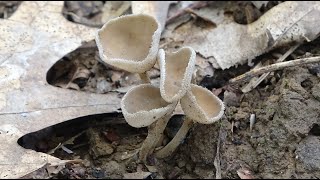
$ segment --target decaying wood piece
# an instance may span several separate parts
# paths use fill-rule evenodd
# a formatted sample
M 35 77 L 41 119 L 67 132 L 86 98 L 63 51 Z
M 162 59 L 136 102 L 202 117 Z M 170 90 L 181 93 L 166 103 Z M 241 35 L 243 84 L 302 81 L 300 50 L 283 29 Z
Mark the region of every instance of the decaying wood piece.
M 88 27 L 70 22 L 62 16 L 63 1 L 55 2 L 23 2 L 15 13 L 8 19 L 0 19 L 0 121 L 0 178 L 18 178 L 42 167 L 46 164 L 62 163 L 63 161 L 49 155 L 25 149 L 18 145 L 17 140 L 24 135 L 50 126 L 64 121 L 87 115 L 112 112 L 118 111 L 120 107 L 120 100 L 117 96 L 117 93 L 110 93 L 102 95 L 63 89 L 49 85 L 46 80 L 47 71 L 54 65 L 54 63 L 70 52 L 81 46 L 84 43 L 93 40 L 97 29 Z

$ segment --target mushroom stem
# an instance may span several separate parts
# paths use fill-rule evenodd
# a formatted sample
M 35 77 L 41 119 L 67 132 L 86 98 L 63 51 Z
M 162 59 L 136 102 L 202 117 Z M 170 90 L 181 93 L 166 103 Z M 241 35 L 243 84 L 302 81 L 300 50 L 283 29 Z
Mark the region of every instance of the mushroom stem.
M 193 125 L 194 124 L 193 120 L 186 116 L 184 121 L 181 127 L 177 133 L 174 137 L 166 146 L 155 153 L 156 157 L 159 158 L 164 158 L 170 156 L 176 149 L 179 145 L 184 139 L 189 130 Z
M 168 122 L 170 118 L 172 113 L 169 113 L 169 114 L 163 117 L 149 126 L 148 129 L 148 134 L 145 140 L 142 145 L 140 152 L 139 157 L 141 161 L 146 162 L 148 155 L 152 153 L 162 136 Z
M 151 82 L 149 77 L 147 76 L 147 72 L 143 72 L 145 73 L 139 73 L 139 75 L 142 81 L 142 83 L 150 83 Z

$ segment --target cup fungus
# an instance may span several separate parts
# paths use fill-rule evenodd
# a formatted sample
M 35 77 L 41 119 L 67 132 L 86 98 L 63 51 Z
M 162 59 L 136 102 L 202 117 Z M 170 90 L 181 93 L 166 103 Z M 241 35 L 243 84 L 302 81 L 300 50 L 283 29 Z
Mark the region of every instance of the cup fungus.
M 176 52 L 170 53 L 166 53 L 161 49 L 158 51 L 161 32 L 161 26 L 157 19 L 149 15 L 143 14 L 133 14 L 119 17 L 108 21 L 97 33 L 96 38 L 96 42 L 101 60 L 105 63 L 132 73 L 139 73 L 142 80 L 146 83 L 151 83 L 146 73 L 153 67 L 158 59 L 160 67 L 160 88 L 154 86 L 150 84 L 142 84 L 134 87 L 129 90 L 122 99 L 121 104 L 122 113 L 129 125 L 137 128 L 144 127 L 148 127 L 148 134 L 140 150 L 139 156 L 140 160 L 146 162 L 147 156 L 152 153 L 162 136 L 165 128 L 179 100 L 182 108 L 186 115 L 184 123 L 173 139 L 163 148 L 156 153 L 157 157 L 162 158 L 166 157 L 173 152 L 184 138 L 189 130 L 195 122 L 206 124 L 213 123 L 222 117 L 224 109 L 222 101 L 208 90 L 199 86 L 191 84 L 192 77 L 195 65 L 196 52 L 190 47 L 184 47 Z
M 132 14 L 130 15 L 126 15 L 115 18 L 109 21 L 97 32 L 96 39 L 96 43 L 99 50 L 99 55 L 103 62 L 132 73 L 139 73 L 142 79 L 146 81 L 147 77 L 145 72 L 153 67 L 156 62 L 161 32 L 161 24 L 152 16 L 144 14 Z
M 162 99 L 159 88 L 156 87 L 150 84 L 141 84 L 130 89 L 125 95 L 122 99 L 121 104 L 121 108 L 124 116 L 129 125 L 137 128 L 149 126 L 148 131 L 148 135 L 143 144 L 140 151 L 140 159 L 145 161 L 147 157 L 153 150 L 161 137 L 163 132 L 172 113 L 176 106 L 177 102 L 173 103 L 169 103 Z
M 173 139 L 163 148 L 156 153 L 156 157 L 161 158 L 167 157 L 167 156 L 171 155 L 185 137 L 187 133 L 194 123 L 195 122 L 206 124 L 210 124 L 215 122 L 219 120 L 223 115 L 225 106 L 221 100 L 210 91 L 200 86 L 192 84 L 191 89 L 187 92 L 185 96 L 181 98 L 180 102 L 183 110 L 186 115 L 186 117 L 182 126 L 177 133 Z
M 160 67 L 160 73 L 161 77 L 160 82 L 160 89 L 161 95 L 165 101 L 170 102 L 178 101 L 180 99 L 185 95 L 188 89 L 190 89 L 190 85 L 195 65 L 195 60 L 196 56 L 195 52 L 192 48 L 188 47 L 184 47 L 176 52 L 170 53 L 165 53 L 163 49 L 160 49 L 158 55 L 158 60 Z

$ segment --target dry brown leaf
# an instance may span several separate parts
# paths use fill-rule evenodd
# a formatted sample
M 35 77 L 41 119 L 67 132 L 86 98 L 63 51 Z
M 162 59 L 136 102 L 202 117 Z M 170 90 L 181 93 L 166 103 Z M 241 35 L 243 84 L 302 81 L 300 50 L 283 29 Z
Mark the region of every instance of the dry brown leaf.
M 295 42 L 311 41 L 318 37 L 320 30 L 320 25 L 318 19 L 320 15 L 320 2 L 296 1 L 298 2 L 288 1 L 275 6 L 267 12 L 256 21 L 248 25 L 241 25 L 234 22 L 226 22 L 217 25 L 217 28 L 207 29 L 200 31 L 195 31 L 192 36 L 188 35 L 183 45 L 191 46 L 204 57 L 209 59 L 215 68 L 219 68 L 226 69 L 238 64 L 243 64 L 259 55 L 260 55 L 275 48 Z
M 83 43 L 94 39 L 96 29 L 87 27 L 67 21 L 62 15 L 63 1 L 55 2 L 23 2 L 15 13 L 8 19 L 0 19 L 0 120 L 0 178 L 19 178 L 44 166 L 48 163 L 52 165 L 65 162 L 52 156 L 32 150 L 25 149 L 18 145 L 17 141 L 21 136 L 70 119 L 93 114 L 113 112 L 120 108 L 120 100 L 117 96 L 117 93 L 110 93 L 102 95 L 63 89 L 51 86 L 47 83 L 46 78 L 47 71 L 60 59 L 65 55 L 79 47 Z

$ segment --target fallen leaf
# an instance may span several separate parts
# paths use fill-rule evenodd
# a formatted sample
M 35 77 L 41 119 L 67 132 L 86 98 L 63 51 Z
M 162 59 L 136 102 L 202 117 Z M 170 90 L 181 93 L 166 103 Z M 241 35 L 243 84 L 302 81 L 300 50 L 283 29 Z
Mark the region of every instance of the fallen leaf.
M 56 175 L 66 166 L 62 165 L 55 166 L 51 166 L 48 164 L 39 169 L 20 178 L 23 179 L 48 179 L 52 178 L 52 176 Z
M 67 54 L 79 47 L 84 43 L 94 39 L 96 29 L 77 24 L 70 22 L 63 17 L 61 13 L 63 6 L 62 0 L 55 2 L 23 2 L 15 13 L 8 19 L 0 19 L 0 104 L 0 178 L 19 178 L 44 166 L 48 163 L 52 165 L 63 162 L 59 159 L 52 156 L 29 149 L 25 149 L 18 145 L 17 140 L 24 135 L 67 120 L 89 115 L 93 114 L 113 112 L 117 111 L 120 107 L 120 99 L 115 92 L 101 95 L 53 87 L 47 83 L 46 76 L 49 69 L 60 59 Z
M 311 41 L 318 37 L 320 30 L 320 25 L 318 19 L 320 15 L 320 2 L 316 2 L 298 1 L 300 2 L 287 1 L 276 6 L 269 10 L 256 21 L 247 25 L 243 25 L 232 22 L 224 22 L 221 24 L 216 23 L 218 28 L 211 28 L 189 32 L 185 39 L 184 44 L 192 47 L 204 57 L 209 59 L 209 60 L 215 68 L 227 69 L 235 65 L 246 63 L 249 60 L 251 60 L 258 56 L 275 48 L 290 44 L 290 43 L 297 42 Z M 194 34 L 191 36 L 188 34 Z

